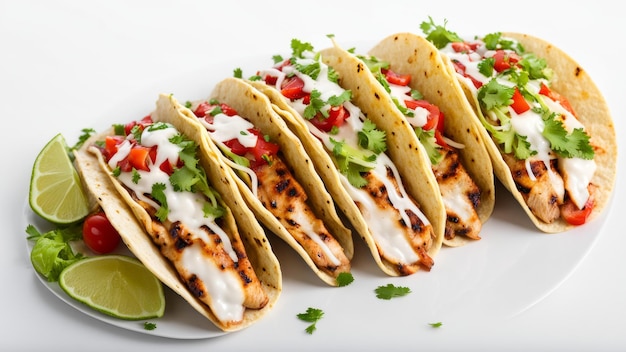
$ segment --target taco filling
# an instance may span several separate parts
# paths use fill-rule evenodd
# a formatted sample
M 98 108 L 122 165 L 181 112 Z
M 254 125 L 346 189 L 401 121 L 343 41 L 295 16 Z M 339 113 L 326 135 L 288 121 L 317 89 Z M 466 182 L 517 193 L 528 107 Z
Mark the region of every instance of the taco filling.
M 153 121 L 148 115 L 142 120 L 115 126 L 115 135 L 109 135 L 92 147 L 91 152 L 101 153 L 112 174 L 126 190 L 135 203 L 144 209 L 151 221 L 145 224 L 146 230 L 163 255 L 170 261 L 190 292 L 198 299 L 206 304 L 220 321 L 231 323 L 241 322 L 245 309 L 260 309 L 268 303 L 268 298 L 247 257 L 236 227 L 228 216 L 228 209 L 223 206 L 219 195 L 209 184 L 204 170 L 198 164 L 196 143 L 186 138 L 169 123 Z
M 480 121 L 498 147 L 519 191 L 533 214 L 544 223 L 551 223 L 560 218 L 572 225 L 583 225 L 594 208 L 594 186 L 591 181 L 597 168 L 594 158 L 594 147 L 587 132 L 566 98 L 551 89 L 553 72 L 544 59 L 526 51 L 518 41 L 504 37 L 500 32 L 465 40 L 441 26 L 434 25 L 432 21 L 422 23 L 422 29 L 430 41 L 443 53 L 449 57 L 459 78 L 474 101 Z
M 446 210 L 447 218 L 445 232 L 445 239 L 450 240 L 458 236 L 464 236 L 471 239 L 478 240 L 482 225 L 477 209 L 480 203 L 480 189 L 469 175 L 460 161 L 459 150 L 465 146 L 454 141 L 444 135 L 444 128 L 445 118 L 443 112 L 435 105 L 426 100 L 420 92 L 410 87 L 411 75 L 399 73 L 392 70 L 389 63 L 370 55 L 366 56 L 358 55 L 360 59 L 365 62 L 378 81 L 391 97 L 395 105 L 413 128 L 419 140 L 426 151 L 438 184 Z
M 233 169 L 238 170 L 248 186 L 261 203 L 284 227 L 304 249 L 317 267 L 335 278 L 340 272 L 350 272 L 350 262 L 341 245 L 326 227 L 323 221 L 315 215 L 307 200 L 307 193 L 289 169 L 281 154 L 279 145 L 274 143 L 248 120 L 239 115 L 235 109 L 228 105 L 215 100 L 194 102 L 190 107 L 202 125 L 206 128 L 211 139 L 228 159 L 228 163 Z
M 428 252 L 433 242 L 433 232 L 431 224 L 405 189 L 399 173 L 393 162 L 385 153 L 387 146 L 386 135 L 351 102 L 351 91 L 343 89 L 338 83 L 338 74 L 322 61 L 321 55 L 314 53 L 311 45 L 294 39 L 292 43 L 293 55 L 287 60 L 275 56 L 275 67 L 258 72 L 258 78 L 281 93 L 287 104 L 303 118 L 311 134 L 319 140 L 339 171 L 342 185 L 358 208 L 375 242 L 377 251 L 381 258 L 392 265 L 400 275 L 408 275 L 422 268 L 430 270 L 434 263 Z

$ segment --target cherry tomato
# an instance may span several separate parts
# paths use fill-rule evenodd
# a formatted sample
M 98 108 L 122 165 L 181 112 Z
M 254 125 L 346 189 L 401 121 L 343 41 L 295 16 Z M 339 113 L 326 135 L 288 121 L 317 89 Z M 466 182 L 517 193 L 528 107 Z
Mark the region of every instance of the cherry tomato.
M 99 212 L 89 215 L 85 220 L 83 226 L 83 239 L 86 245 L 94 252 L 98 254 L 106 254 L 111 252 L 116 249 L 121 240 L 119 233 L 112 225 L 104 212 Z

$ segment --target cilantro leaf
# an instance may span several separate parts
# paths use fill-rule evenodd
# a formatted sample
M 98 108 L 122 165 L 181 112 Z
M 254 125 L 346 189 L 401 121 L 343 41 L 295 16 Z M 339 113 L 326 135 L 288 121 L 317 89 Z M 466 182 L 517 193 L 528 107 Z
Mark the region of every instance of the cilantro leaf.
M 511 104 L 513 95 L 516 89 L 498 83 L 496 79 L 491 79 L 488 83 L 480 87 L 477 94 L 478 99 L 482 107 L 487 110 L 491 110 L 495 108 L 508 106 Z
M 436 142 L 435 133 L 434 129 L 426 131 L 420 127 L 415 127 L 414 130 L 420 142 L 425 149 L 432 165 L 436 165 L 443 159 L 443 155 L 440 150 L 442 148 Z
M 338 287 L 341 287 L 346 286 L 350 284 L 354 281 L 354 278 L 352 274 L 351 273 L 343 272 L 345 273 L 341 273 L 337 276 L 336 280 Z
M 364 148 L 372 151 L 377 154 L 383 152 L 387 149 L 386 138 L 386 133 L 383 131 L 377 129 L 375 124 L 371 120 L 365 119 L 363 129 L 357 133 L 358 137 L 358 142 L 360 146 Z
M 425 21 L 420 24 L 420 28 L 421 28 L 424 34 L 426 34 L 426 39 L 433 43 L 438 49 L 445 47 L 448 43 L 453 42 L 463 42 L 462 38 L 457 34 L 445 28 L 448 20 L 444 20 L 444 24 L 443 26 L 435 24 L 432 18 L 429 15 L 429 21 L 427 22 Z
M 380 299 L 390 300 L 392 298 L 404 296 L 408 295 L 411 291 L 409 287 L 396 286 L 392 284 L 388 284 L 385 286 L 380 286 L 375 289 L 376 297 Z
M 377 155 L 366 149 L 358 149 L 346 144 L 345 141 L 337 141 L 330 137 L 330 141 L 333 145 L 333 149 L 332 151 L 341 173 L 345 175 L 353 186 L 359 188 L 364 186 L 368 183 L 361 175 L 362 172 L 366 172 L 370 170 L 375 166 L 371 163 L 376 160 Z
M 312 334 L 316 329 L 316 323 L 323 317 L 324 313 L 322 310 L 316 308 L 308 307 L 305 313 L 301 313 L 297 314 L 298 319 L 307 322 L 311 323 L 305 330 L 308 334 Z
M 292 55 L 297 58 L 303 58 L 303 53 L 308 51 L 313 53 L 314 49 L 314 48 L 311 43 L 305 42 L 303 42 L 298 39 L 293 38 L 291 41 Z
M 152 185 L 151 195 L 160 205 L 160 207 L 155 214 L 158 219 L 162 222 L 166 220 L 169 213 L 168 205 L 167 204 L 167 200 L 164 191 L 166 189 L 166 185 L 163 183 L 156 183 Z
M 144 329 L 147 330 L 155 330 L 157 327 L 156 323 L 150 322 L 144 322 Z
M 430 326 L 434 328 L 438 328 L 442 326 L 444 324 L 441 322 L 437 322 L 433 323 L 429 323 Z
M 303 113 L 303 117 L 308 120 L 311 119 L 317 115 L 317 113 L 321 113 L 324 117 L 328 117 L 328 112 L 323 110 L 324 106 L 327 105 L 325 101 L 321 99 L 321 93 L 318 89 L 313 89 L 310 95 L 310 102 L 305 108 Z
M 570 158 L 576 157 L 586 159 L 592 159 L 594 156 L 594 151 L 589 142 L 589 137 L 584 130 L 580 128 L 576 128 L 569 135 L 563 124 L 563 123 L 555 118 L 556 114 L 551 114 L 546 118 L 544 118 L 544 129 L 541 134 L 550 142 L 552 150 L 561 157 Z

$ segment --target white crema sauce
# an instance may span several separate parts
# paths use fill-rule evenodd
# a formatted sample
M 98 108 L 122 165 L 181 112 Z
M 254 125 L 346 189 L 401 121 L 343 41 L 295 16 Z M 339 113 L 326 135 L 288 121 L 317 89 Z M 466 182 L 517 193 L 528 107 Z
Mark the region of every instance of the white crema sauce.
M 140 176 L 137 183 L 133 182 L 133 174 L 129 172 L 122 172 L 118 179 L 127 187 L 133 190 L 138 198 L 158 209 L 161 206 L 145 195 L 152 193 L 152 186 L 157 183 L 161 183 L 165 185 L 164 193 L 167 200 L 169 211 L 167 218 L 172 222 L 180 221 L 188 228 L 194 238 L 198 238 L 205 242 L 210 242 L 208 235 L 201 227 L 206 226 L 220 236 L 224 249 L 235 263 L 239 260 L 226 233 L 215 222 L 215 218 L 205 216 L 203 206 L 206 201 L 203 195 L 190 192 L 179 192 L 174 190 L 169 180 L 169 175 L 156 166 L 167 160 L 173 164 L 177 162 L 179 153 L 181 149 L 178 145 L 172 143 L 168 140 L 179 133 L 172 125 L 166 128 L 151 130 L 148 126 L 143 132 L 141 138 L 141 145 L 148 147 L 157 146 L 157 151 L 155 163 L 149 165 L 150 171 L 137 170 Z M 184 249 L 181 258 L 183 267 L 200 278 L 205 286 L 212 301 L 211 309 L 221 321 L 241 320 L 243 315 L 244 291 L 237 272 L 221 270 L 213 260 L 206 258 L 208 254 L 203 251 L 198 245 L 195 244 Z M 109 165 L 112 169 L 116 167 L 118 161 L 123 160 L 128 154 L 131 148 L 131 143 L 127 140 L 122 143 L 117 152 L 109 161 Z

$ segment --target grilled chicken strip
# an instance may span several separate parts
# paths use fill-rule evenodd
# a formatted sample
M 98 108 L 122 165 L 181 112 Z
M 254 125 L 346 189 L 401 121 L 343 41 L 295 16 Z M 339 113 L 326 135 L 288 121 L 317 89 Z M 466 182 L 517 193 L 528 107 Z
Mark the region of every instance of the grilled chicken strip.
M 317 267 L 332 276 L 336 276 L 340 273 L 350 271 L 350 261 L 346 256 L 342 247 L 336 239 L 329 232 L 322 221 L 313 212 L 307 202 L 307 195 L 301 186 L 281 159 L 273 156 L 270 162 L 254 169 L 258 182 L 258 197 L 264 207 L 270 211 L 305 250 L 312 259 Z
M 551 159 L 550 164 L 551 172 L 549 172 L 544 162 L 539 160 L 530 161 L 531 168 L 536 180 L 531 179 L 528 173 L 524 160 L 519 160 L 510 154 L 503 154 L 504 159 L 511 171 L 512 175 L 517 187 L 533 214 L 546 223 L 551 223 L 560 217 L 560 210 L 559 206 L 563 203 L 564 197 L 564 182 L 557 169 L 557 159 Z
M 195 260 L 193 264 L 203 261 L 214 261 L 219 268 L 224 271 L 236 271 L 235 277 L 239 277 L 245 293 L 245 299 L 243 304 L 246 308 L 257 309 L 263 308 L 269 300 L 262 288 L 260 281 L 257 277 L 245 252 L 242 242 L 234 240 L 232 234 L 228 233 L 232 247 L 238 256 L 238 261 L 234 262 L 225 249 L 219 236 L 205 226 L 203 229 L 210 240 L 206 241 L 194 235 L 180 222 L 172 223 L 168 221 L 162 223 L 155 217 L 156 209 L 149 204 L 138 199 L 133 195 L 136 201 L 143 206 L 152 218 L 152 229 L 147 229 L 154 243 L 165 257 L 169 259 L 188 288 L 198 299 L 211 307 L 214 303 L 208 295 L 207 285 L 212 284 L 203 282 L 186 264 L 183 258 L 185 251 L 197 251 L 189 254 L 203 257 Z M 216 223 L 227 232 L 228 231 L 221 223 L 219 218 Z
M 433 170 L 441 192 L 446 210 L 447 218 L 445 230 L 445 239 L 452 239 L 457 236 L 465 236 L 471 239 L 479 240 L 482 224 L 477 213 L 477 209 L 480 203 L 480 190 L 474 182 L 460 162 L 458 151 L 454 149 L 443 148 L 441 150 L 443 154 L 443 158 L 438 164 L 431 166 Z
M 418 256 L 420 261 L 412 264 L 402 263 L 392 260 L 379 248 L 379 252 L 382 258 L 397 265 L 397 269 L 401 275 L 409 275 L 416 272 L 421 267 L 429 272 L 434 264 L 434 260 L 428 255 L 427 250 L 432 245 L 432 226 L 422 222 L 418 215 L 408 210 L 406 211 L 411 223 L 408 225 L 403 221 L 397 209 L 393 207 L 388 195 L 388 192 L 383 182 L 377 178 L 373 172 L 366 172 L 361 175 L 367 180 L 367 185 L 361 188 L 369 194 L 374 202 L 381 210 L 381 214 L 392 212 L 397 214 L 396 218 L 400 225 L 405 231 L 405 236 Z M 392 182 L 397 189 L 398 187 L 397 181 L 394 177 L 392 172 L 389 168 L 386 175 Z M 357 205 L 362 212 L 368 211 L 357 202 Z

